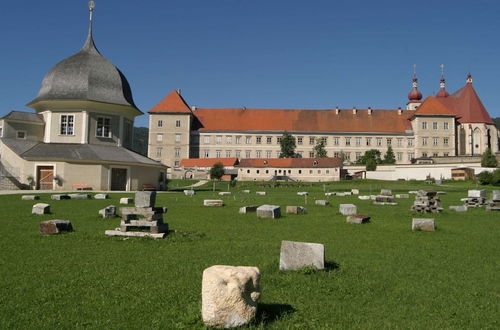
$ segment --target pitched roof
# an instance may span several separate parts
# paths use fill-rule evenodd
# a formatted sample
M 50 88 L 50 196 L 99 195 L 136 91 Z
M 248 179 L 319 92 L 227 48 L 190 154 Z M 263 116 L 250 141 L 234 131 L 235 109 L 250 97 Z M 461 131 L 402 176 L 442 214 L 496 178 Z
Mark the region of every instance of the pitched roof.
M 299 168 L 325 168 L 340 167 L 342 163 L 341 158 L 258 158 L 256 159 L 242 159 L 237 167 L 276 167 Z
M 43 118 L 41 115 L 34 113 L 30 112 L 16 111 L 12 111 L 0 119 L 5 119 L 21 121 L 25 121 L 39 123 L 44 123 Z
M 201 126 L 200 131 L 275 131 L 304 132 L 364 132 L 387 133 L 404 133 L 412 128 L 409 119 L 413 114 L 414 110 L 402 110 L 400 115 L 397 110 L 356 110 L 356 114 L 352 109 L 345 109 L 337 111 L 336 109 L 322 110 L 288 109 L 253 109 L 231 108 L 199 108 L 192 113 L 199 119 Z
M 234 166 L 238 164 L 238 158 L 234 157 L 232 158 L 196 158 L 182 159 L 180 163 L 181 168 L 182 167 L 212 167 L 215 163 L 220 163 L 224 166 Z
M 494 125 L 494 121 L 492 120 L 473 87 L 471 83 L 467 83 L 465 86 L 447 97 L 438 99 L 438 101 L 445 105 L 459 117 L 458 121 L 461 123 L 485 123 Z
M 417 109 L 414 114 L 415 115 L 438 115 L 455 116 L 455 114 L 446 106 L 442 103 L 438 101 L 435 97 L 429 96 L 424 101 Z
M 150 113 L 192 113 L 190 108 L 182 97 L 176 89 L 167 95 L 162 101 L 148 111 Z

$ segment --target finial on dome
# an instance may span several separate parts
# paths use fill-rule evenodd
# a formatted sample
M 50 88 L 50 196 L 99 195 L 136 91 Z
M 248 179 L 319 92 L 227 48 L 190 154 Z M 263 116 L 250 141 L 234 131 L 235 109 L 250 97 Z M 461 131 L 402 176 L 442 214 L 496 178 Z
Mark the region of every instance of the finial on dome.
M 440 65 L 441 69 L 440 88 L 437 94 L 436 95 L 437 98 L 445 97 L 449 96 L 449 93 L 445 90 L 446 82 L 444 75 L 444 64 L 442 64 Z
M 466 80 L 467 84 L 472 84 L 473 81 L 471 73 L 468 73 L 467 78 Z
M 422 98 L 422 94 L 419 90 L 418 92 L 418 80 L 416 76 L 416 64 L 414 64 L 413 67 L 414 75 L 413 73 L 412 84 L 412 89 L 408 95 L 408 100 L 409 98 L 410 102 L 419 102 Z
M 92 0 L 91 0 L 88 2 L 89 14 L 89 34 L 92 34 L 92 26 L 93 12 L 95 8 L 95 2 Z

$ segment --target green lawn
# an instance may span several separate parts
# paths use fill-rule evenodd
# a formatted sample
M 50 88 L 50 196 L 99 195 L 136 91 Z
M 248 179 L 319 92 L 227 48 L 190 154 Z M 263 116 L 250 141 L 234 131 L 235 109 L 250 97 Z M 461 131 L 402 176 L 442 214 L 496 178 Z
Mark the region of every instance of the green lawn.
M 450 329 L 464 328 L 499 329 L 500 280 L 500 213 L 487 212 L 482 208 L 459 213 L 448 210 L 448 205 L 461 205 L 460 200 L 475 183 L 446 183 L 441 186 L 431 186 L 418 182 L 345 181 L 337 183 L 284 187 L 264 188 L 255 183 L 239 183 L 231 196 L 223 196 L 226 206 L 219 208 L 203 208 L 203 199 L 219 198 L 211 183 L 201 187 L 193 198 L 179 193 L 159 193 L 156 205 L 170 207 L 165 219 L 176 232 L 162 239 L 105 237 L 104 230 L 118 227 L 120 218 L 104 220 L 97 217 L 97 211 L 110 204 L 118 205 L 118 198 L 134 194 L 116 194 L 107 200 L 73 200 L 51 201 L 49 195 L 42 195 L 42 202 L 50 203 L 53 215 L 31 216 L 32 201 L 21 201 L 19 195 L 0 196 L 0 324 L 2 329 L 58 329 L 62 328 L 139 329 L 204 328 L 201 318 L 201 278 L 203 269 L 216 264 L 256 266 L 261 270 L 262 294 L 258 319 L 248 328 L 294 329 L 371 328 Z M 423 188 L 432 188 L 447 192 L 442 198 L 444 213 L 424 216 L 436 218 L 437 232 L 411 232 L 411 218 L 420 216 L 409 211 L 414 196 L 398 200 L 399 206 L 375 206 L 354 196 L 329 198 L 331 203 L 328 207 L 314 206 L 314 199 L 325 199 L 324 191 L 343 191 L 358 187 L 362 194 L 377 193 L 382 188 L 391 188 L 395 194 Z M 281 240 L 324 243 L 328 270 L 313 272 L 282 272 L 278 270 Z M 238 215 L 239 206 L 269 204 L 285 205 L 305 205 L 310 213 L 304 215 L 285 215 L 280 219 L 271 220 L 257 219 L 255 214 Z M 73 223 L 75 232 L 63 235 L 41 236 L 38 232 L 38 222 L 49 219 L 66 219 Z M 360 225 L 347 224 L 338 211 L 339 203 L 355 203 L 359 212 L 372 216 L 371 223 Z M 304 198 L 296 195 L 296 191 L 309 191 L 307 206 Z M 255 196 L 255 190 L 267 190 L 267 196 Z M 219 183 L 216 189 L 227 190 L 227 183 Z M 241 189 L 251 189 L 251 194 L 240 194 Z

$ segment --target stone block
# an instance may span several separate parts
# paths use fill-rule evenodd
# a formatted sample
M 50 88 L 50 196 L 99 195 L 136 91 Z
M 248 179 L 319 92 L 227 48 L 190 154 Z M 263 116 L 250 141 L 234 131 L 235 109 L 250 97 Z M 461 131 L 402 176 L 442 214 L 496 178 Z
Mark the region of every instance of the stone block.
M 24 200 L 39 200 L 40 198 L 40 196 L 36 195 L 23 195 L 21 199 Z
M 119 229 L 121 228 L 118 228 L 114 230 L 106 230 L 105 233 L 106 236 L 115 236 L 136 237 L 148 237 L 156 239 L 160 239 L 165 237 L 166 233 L 153 233 L 149 232 L 133 231 L 124 232 Z
M 282 241 L 280 255 L 280 259 L 279 270 L 298 270 L 307 266 L 312 266 L 318 269 L 324 269 L 324 258 L 325 252 L 323 244 L 289 241 Z
M 142 207 L 146 208 L 153 207 L 155 206 L 156 198 L 156 191 L 137 191 L 135 194 L 135 207 Z
M 495 202 L 499 202 L 500 200 L 500 190 L 493 190 L 492 192 L 492 196 L 491 200 Z
M 202 284 L 202 317 L 203 321 L 207 326 L 219 328 L 230 328 L 242 326 L 252 321 L 255 317 L 261 292 L 260 285 L 260 272 L 258 268 L 254 267 L 241 267 L 217 265 L 208 268 L 203 271 Z
M 417 192 L 417 196 L 421 197 L 425 197 L 430 198 L 435 197 L 437 195 L 437 191 L 429 190 L 420 190 Z
M 256 194 L 261 196 L 265 196 L 266 194 L 266 192 L 264 191 L 257 191 Z
M 328 197 L 333 196 L 337 195 L 336 194 L 336 192 L 328 192 L 324 194 L 324 195 Z
M 351 189 L 351 193 L 354 195 L 358 195 L 359 194 L 359 190 L 357 189 Z
M 262 205 L 257 208 L 257 217 L 262 218 L 266 218 L 271 219 L 280 218 L 281 216 L 281 211 L 280 206 L 272 205 Z
M 388 189 L 382 189 L 380 193 L 380 195 L 385 196 L 392 196 L 392 190 Z
M 183 191 L 184 195 L 189 196 L 191 196 L 195 195 L 195 191 L 193 190 L 185 190 Z
M 126 197 L 122 197 L 124 198 L 120 198 L 120 204 L 125 205 L 127 205 L 133 203 L 134 199 L 132 198 Z
M 69 199 L 71 198 L 67 195 L 61 194 L 57 194 L 55 195 L 51 195 L 51 200 L 60 200 Z
M 317 205 L 325 206 L 329 205 L 329 201 L 325 200 L 316 200 L 315 203 Z
M 346 193 L 341 192 L 337 192 L 336 194 L 335 192 L 335 196 L 341 197 L 345 197 L 346 195 Z
M 224 206 L 224 204 L 223 200 L 204 200 L 204 206 L 215 207 L 219 207 Z
M 356 205 L 352 204 L 340 204 L 339 207 L 339 212 L 343 215 L 354 215 L 357 213 L 357 209 Z
M 231 192 L 219 192 L 218 195 L 223 196 L 227 195 L 231 195 Z
M 49 204 L 41 203 L 36 203 L 38 204 L 34 204 L 32 208 L 32 214 L 42 215 L 45 214 L 50 214 L 50 206 Z
M 407 193 L 412 194 L 418 194 L 418 191 L 410 191 Z
M 110 205 L 105 208 L 100 210 L 98 214 L 102 216 L 102 218 L 112 218 L 116 216 L 116 208 L 114 205 Z
M 257 212 L 256 211 L 258 207 L 256 206 L 244 206 L 240 208 L 239 211 L 240 214 L 244 214 L 253 212 Z
M 409 198 L 409 194 L 397 194 L 396 193 L 395 198 L 402 199 L 407 199 Z
M 370 196 L 366 195 L 362 195 L 358 196 L 358 199 L 363 200 L 370 200 L 371 198 Z
M 308 195 L 308 192 L 297 192 L 297 195 L 301 196 L 305 196 Z
M 70 199 L 89 199 L 92 197 L 88 194 L 70 194 L 68 195 Z
M 246 194 L 250 193 L 250 190 L 242 190 L 241 193 L 246 193 Z
M 104 194 L 100 193 L 102 194 L 96 194 L 94 197 L 94 199 L 108 199 L 108 194 Z
M 435 231 L 435 223 L 433 218 L 413 218 L 412 223 L 412 230 L 415 231 Z
M 304 207 L 300 206 L 286 206 L 286 213 L 289 214 L 306 214 L 307 212 L 307 211 Z
M 459 212 L 464 212 L 468 210 L 467 206 L 461 205 L 457 206 L 449 206 L 449 209 Z
M 471 198 L 486 198 L 486 190 L 482 189 L 478 190 L 468 190 L 468 197 Z
M 63 231 L 69 232 L 73 231 L 73 228 L 71 222 L 66 220 L 47 220 L 49 221 L 44 221 L 40 223 L 40 233 L 43 234 L 47 235 L 58 234 L 62 232 Z
M 369 216 L 358 214 L 354 214 L 356 215 L 351 215 L 347 216 L 346 221 L 349 223 L 357 224 L 361 224 L 369 222 L 370 218 Z

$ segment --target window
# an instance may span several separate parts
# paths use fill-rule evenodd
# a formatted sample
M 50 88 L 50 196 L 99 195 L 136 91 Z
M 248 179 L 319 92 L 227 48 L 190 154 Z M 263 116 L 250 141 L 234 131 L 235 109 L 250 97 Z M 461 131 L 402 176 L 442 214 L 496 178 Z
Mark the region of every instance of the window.
M 74 133 L 74 115 L 61 115 L 60 120 L 60 135 L 73 135 Z M 98 122 L 103 119 L 101 116 L 99 119 L 98 117 Z M 107 118 L 108 120 L 108 131 L 109 129 L 109 118 Z M 98 134 L 97 134 L 97 136 L 102 136 Z M 107 134 L 106 137 L 108 136 Z
M 334 156 L 335 158 L 339 158 L 340 157 L 340 153 L 338 152 L 334 152 Z
M 4 127 L 0 126 L 0 137 L 3 137 L 3 128 Z
M 163 134 L 159 133 L 158 135 L 157 133 L 157 142 L 159 142 L 163 141 Z
M 205 158 L 209 158 L 210 155 L 209 150 L 204 150 L 204 156 Z
M 433 157 L 438 157 L 438 153 L 434 152 L 436 153 L 433 153 Z
M 410 147 L 414 145 L 414 139 L 412 138 L 408 138 L 407 143 L 408 143 L 408 147 Z
M 422 129 L 427 129 L 427 122 L 422 122 Z
M 355 140 L 355 144 L 356 146 L 360 146 L 361 144 L 361 137 L 356 137 Z
M 231 157 L 231 151 L 230 150 L 226 150 L 226 156 L 227 158 Z
M 422 140 L 422 145 L 425 146 L 426 146 L 428 142 L 428 138 L 427 137 L 423 137 Z
M 249 150 L 245 151 L 245 157 L 247 158 L 251 158 L 251 151 L 247 151 Z
M 386 138 L 387 147 L 388 146 L 392 146 L 392 138 Z
M 241 152 L 242 151 L 238 150 L 235 152 L 235 156 L 238 158 L 240 158 L 241 154 Z
M 329 174 L 331 172 L 328 170 L 326 170 L 326 174 Z
M 443 144 L 444 146 L 448 146 L 449 144 L 449 138 L 448 137 L 444 137 L 443 140 Z
M 235 143 L 237 144 L 241 144 L 241 136 L 236 136 L 235 139 Z
M 345 140 L 345 144 L 346 146 L 350 146 L 351 137 L 350 139 L 350 137 L 346 137 Z
M 299 155 L 299 158 L 303 158 L 303 151 L 300 151 L 296 153 Z M 279 158 L 279 154 L 278 157 L 276 158 Z
M 156 149 L 156 157 L 161 157 L 162 155 L 162 149 L 163 148 L 159 147 L 157 148 Z
M 276 153 L 276 158 L 279 158 L 281 153 L 282 152 L 278 151 Z M 300 157 L 302 157 L 302 152 L 297 153 L 301 155 Z
M 313 174 L 313 170 L 309 170 L 309 174 Z
M 232 144 L 232 136 L 226 136 L 226 144 Z
M 256 170 L 256 174 L 260 174 L 260 170 Z
M 309 154 L 309 158 L 314 158 L 314 151 L 310 151 Z
M 302 145 L 303 143 L 303 137 L 299 136 L 298 138 L 297 136 L 297 143 L 298 145 Z
M 432 128 L 433 130 L 437 130 L 438 128 L 438 123 L 437 122 L 433 122 L 432 124 Z
M 402 146 L 403 140 L 402 138 L 397 138 L 397 146 L 400 147 Z
M 111 136 L 111 119 L 107 117 L 98 117 L 97 121 L 96 136 L 99 137 L 105 137 L 110 138 Z M 62 128 L 62 123 L 61 126 L 61 132 L 63 127 Z M 73 132 L 69 133 L 67 134 L 73 134 Z
M 376 141 L 377 146 L 381 146 L 382 144 L 382 138 L 378 137 L 377 136 Z
M 428 156 L 427 152 L 422 152 L 422 157 L 427 157 Z
M 272 137 L 267 137 L 266 140 L 267 145 L 268 144 L 272 144 Z
M 334 137 L 334 145 L 337 146 L 339 145 L 339 137 Z
M 216 158 L 221 158 L 222 151 L 220 150 L 216 150 Z
M 366 145 L 369 146 L 371 145 L 371 139 L 372 138 L 368 137 L 366 139 Z
M 282 139 L 282 137 L 277 137 L 277 144 L 280 144 Z
M 256 144 L 261 144 L 262 138 L 261 136 L 257 136 L 256 139 Z
M 298 174 L 302 174 L 302 170 L 298 170 Z
M 179 148 L 175 148 L 175 157 L 180 157 L 180 153 L 181 149 Z
M 403 157 L 403 153 L 402 152 L 398 152 L 396 155 L 397 157 L 397 161 L 402 161 Z
M 414 153 L 413 152 L 409 152 L 408 155 L 408 161 L 412 161 L 414 158 Z
M 439 138 L 435 137 L 433 139 L 433 146 L 438 146 L 438 144 Z
M 272 156 L 272 151 L 266 151 L 266 158 L 271 158 Z
M 350 157 L 351 153 L 348 152 L 344 154 L 344 159 L 346 160 L 350 160 L 351 156 Z
M 162 126 L 163 128 L 163 120 L 158 120 L 157 123 L 157 127 L 161 128 Z
M 449 123 L 445 122 L 444 124 L 443 122 L 443 128 L 444 130 L 448 130 L 449 128 Z
M 317 170 L 317 173 L 320 174 L 321 174 L 321 170 Z
M 16 131 L 16 135 L 17 139 L 26 139 L 26 131 Z
M 443 156 L 448 157 L 449 155 L 448 151 L 447 153 L 446 151 L 443 155 Z
M 361 157 L 361 152 L 356 152 L 355 155 L 355 160 L 358 161 Z
M 262 151 L 258 150 L 256 152 L 256 158 L 261 158 L 261 152 Z
M 204 136 L 204 142 L 205 144 L 209 144 L 210 142 L 210 136 Z
M 181 126 L 181 120 L 176 120 L 176 122 L 175 127 L 180 128 Z
M 314 145 L 315 143 L 315 137 L 310 137 L 309 139 L 309 143 L 310 145 Z
M 178 167 L 180 164 L 180 163 L 177 159 L 174 163 L 174 166 Z
M 222 142 L 222 136 L 216 136 L 216 144 L 221 144 Z
M 175 134 L 175 142 L 181 142 L 181 134 Z

